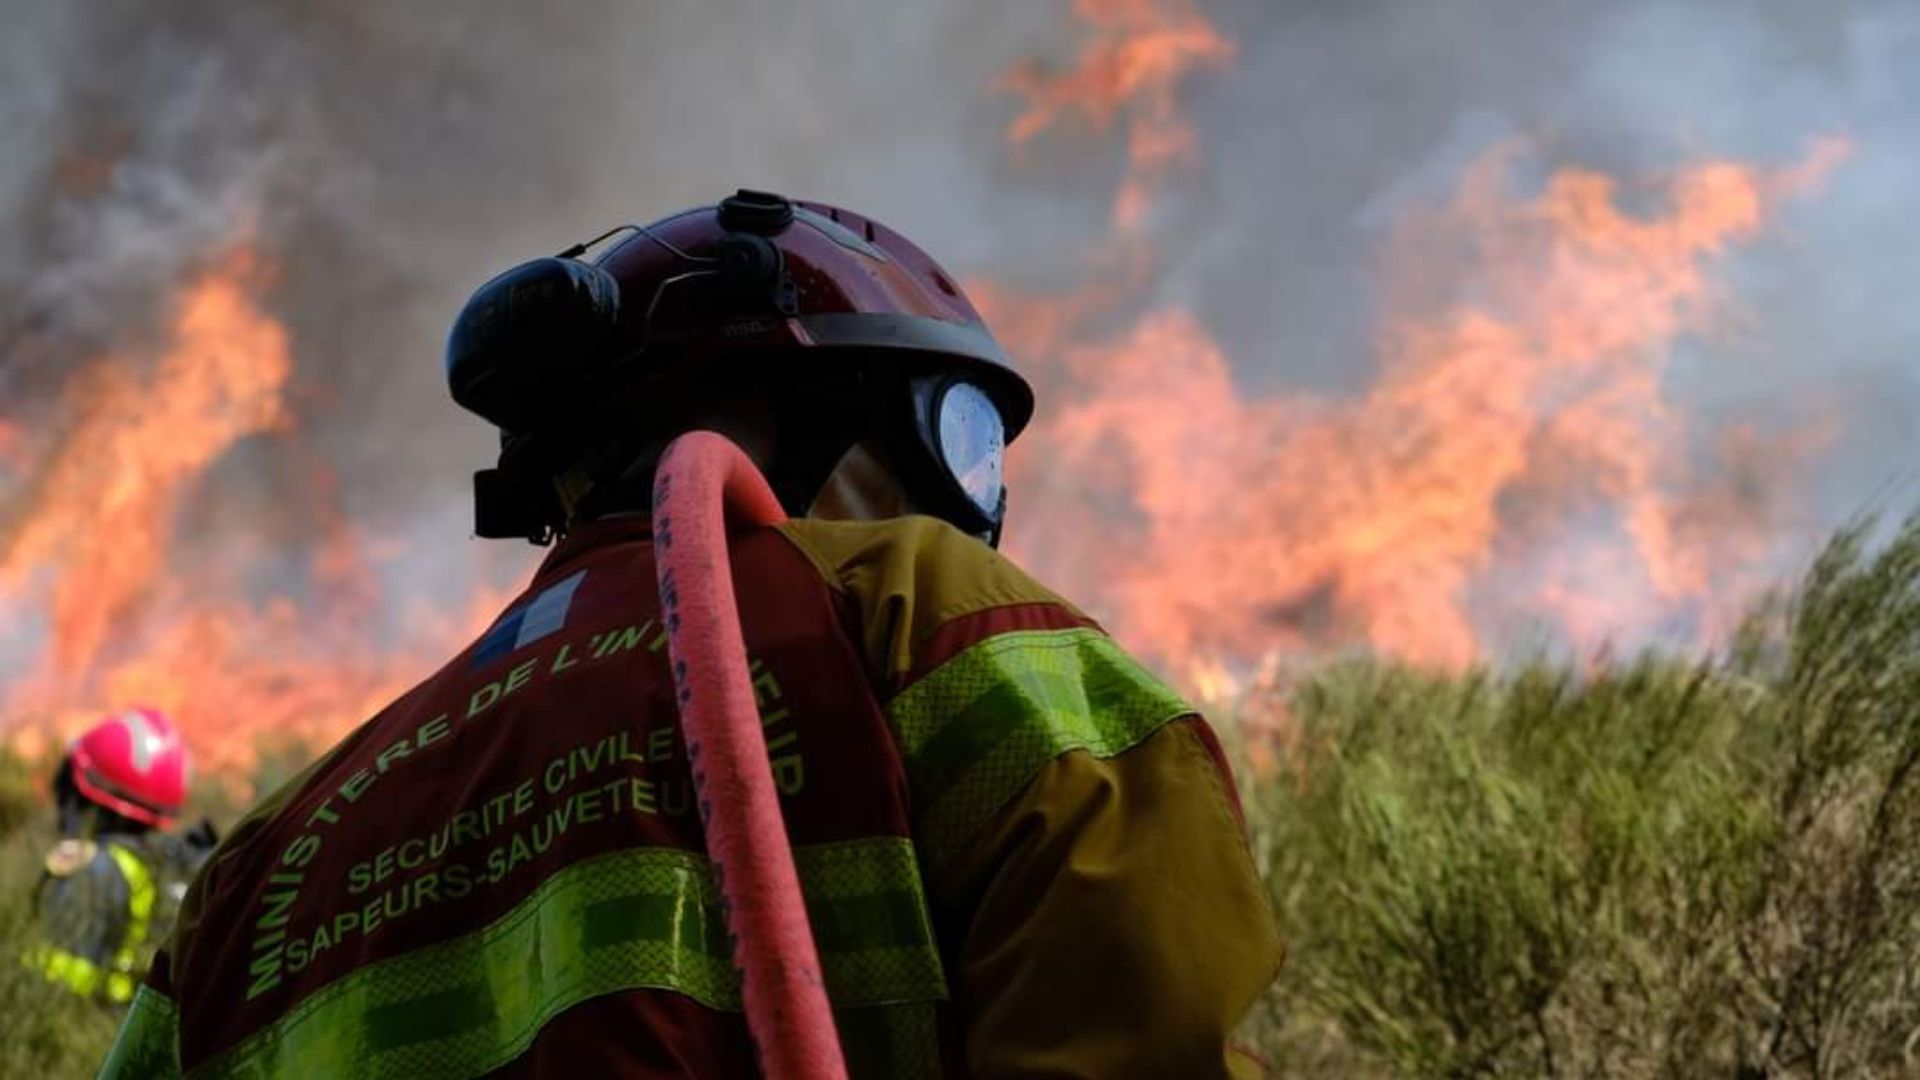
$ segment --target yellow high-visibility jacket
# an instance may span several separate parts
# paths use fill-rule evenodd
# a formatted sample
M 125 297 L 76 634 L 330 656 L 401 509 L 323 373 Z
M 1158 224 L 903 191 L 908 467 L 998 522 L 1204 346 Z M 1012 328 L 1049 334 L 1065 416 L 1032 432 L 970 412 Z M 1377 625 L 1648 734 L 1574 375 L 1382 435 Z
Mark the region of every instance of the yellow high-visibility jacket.
M 101 998 L 120 1005 L 130 1001 L 143 968 L 161 887 L 136 837 L 110 836 L 99 840 L 64 838 L 48 854 L 34 898 L 43 938 L 32 947 L 26 960 L 50 980 L 82 996 Z
M 1073 608 L 984 545 L 931 518 L 868 523 L 798 521 L 736 537 L 732 566 L 770 755 L 843 1047 L 855 1076 L 1226 1076 L 1253 1070 L 1228 1036 L 1276 972 L 1281 950 L 1220 751 L 1205 722 Z M 193 886 L 169 950 L 137 997 L 106 1076 L 733 1076 L 755 1069 L 677 728 L 645 522 L 610 520 L 571 533 L 487 634 L 248 815 Z

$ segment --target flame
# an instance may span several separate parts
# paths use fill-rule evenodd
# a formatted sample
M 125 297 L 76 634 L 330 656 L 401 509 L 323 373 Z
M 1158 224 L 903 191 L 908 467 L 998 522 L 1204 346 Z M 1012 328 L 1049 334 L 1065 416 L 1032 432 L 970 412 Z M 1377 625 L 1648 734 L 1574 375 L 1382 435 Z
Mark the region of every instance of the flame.
M 1712 257 L 1757 234 L 1788 174 L 1717 161 L 1687 167 L 1653 184 L 1666 209 L 1644 219 L 1621 211 L 1615 181 L 1584 169 L 1558 172 L 1534 198 L 1517 198 L 1509 185 L 1511 149 L 1476 164 L 1451 206 L 1410 216 L 1388 255 L 1396 273 L 1422 280 L 1434 251 L 1474 250 L 1477 261 L 1464 273 L 1455 265 L 1445 293 L 1468 295 L 1429 312 L 1392 313 L 1379 334 L 1377 380 L 1352 400 L 1240 393 L 1227 358 L 1189 312 L 1154 311 L 1117 339 L 1069 344 L 1054 356 L 1072 391 L 1026 450 L 1055 473 L 1043 489 L 1048 515 L 1015 539 L 1027 560 L 1098 595 L 1121 637 L 1191 668 L 1212 658 L 1359 641 L 1420 663 L 1458 668 L 1485 653 L 1474 600 L 1493 605 L 1492 616 L 1549 618 L 1580 642 L 1644 633 L 1721 597 L 1728 577 L 1766 549 L 1765 500 L 1727 498 L 1696 465 L 1691 424 L 1662 386 L 1680 337 L 1713 330 L 1722 305 L 1708 278 Z M 1752 431 L 1725 437 L 1751 455 L 1759 441 Z
M 1016 149 L 1060 133 L 1123 133 L 1126 165 L 1085 287 L 1052 297 L 969 284 L 995 330 L 1034 370 L 1046 407 L 1012 460 L 1013 552 L 1210 700 L 1255 693 L 1242 718 L 1252 728 L 1285 728 L 1284 701 L 1257 696 L 1308 656 L 1360 644 L 1442 668 L 1475 662 L 1514 629 L 1540 623 L 1583 645 L 1672 628 L 1712 634 L 1778 553 L 1779 475 L 1818 451 L 1833 427 L 1825 416 L 1787 433 L 1703 425 L 1667 393 L 1677 343 L 1723 329 L 1734 310 L 1714 279 L 1716 259 L 1763 234 L 1783 201 L 1812 193 L 1850 151 L 1844 139 L 1823 139 L 1785 168 L 1708 160 L 1628 183 L 1588 169 L 1561 169 L 1534 188 L 1517 183 L 1528 148 L 1496 147 L 1471 166 L 1449 203 L 1405 211 L 1380 259 L 1381 313 L 1366 386 L 1350 394 L 1249 393 L 1235 382 L 1235 364 L 1191 311 L 1141 302 L 1156 277 L 1150 211 L 1175 178 L 1200 162 L 1200 139 L 1180 100 L 1195 75 L 1230 65 L 1236 47 L 1187 0 L 1074 0 L 1089 37 L 1070 68 L 1016 65 L 997 84 L 1022 100 L 1006 136 Z M 294 342 L 264 304 L 272 268 L 245 241 L 183 285 L 153 343 L 133 335 L 71 376 L 54 420 L 0 419 L 0 654 L 12 664 L 0 696 L 14 746 L 32 752 L 133 701 L 158 705 L 180 720 L 202 768 L 239 781 L 267 745 L 331 740 L 372 714 L 481 629 L 510 591 L 479 584 L 453 610 L 387 591 L 380 569 L 409 553 L 343 512 L 337 476 L 305 455 L 290 405 Z M 223 496 L 211 512 L 231 528 L 199 525 L 209 473 L 262 442 L 297 464 L 298 484 L 252 507 Z M 113 183 L 117 146 L 68 165 L 61 183 L 76 198 Z
M 110 358 L 90 369 L 70 387 L 70 410 L 86 418 L 68 433 L 39 477 L 36 503 L 10 531 L 0 555 L 0 589 L 17 590 L 31 572 L 52 573 L 53 662 L 58 672 L 72 676 L 93 662 L 109 628 L 146 597 L 167 559 L 169 514 L 190 482 L 237 440 L 284 424 L 283 389 L 293 369 L 286 332 L 254 306 L 242 283 L 249 270 L 244 254 L 231 266 L 208 274 L 182 296 L 171 329 L 172 341 L 150 379 L 140 377 L 130 363 Z
M 1383 302 L 1368 386 L 1353 395 L 1248 394 L 1235 384 L 1234 365 L 1190 311 L 1163 306 L 1114 329 L 1114 313 L 1137 301 L 1138 290 L 1108 277 L 1053 298 L 982 286 L 980 305 L 1016 354 L 1037 362 L 1047 408 L 1012 465 L 1017 505 L 1045 508 L 1015 519 L 1009 547 L 1042 576 L 1087 599 L 1123 640 L 1171 665 L 1205 696 L 1234 695 L 1247 684 L 1233 674 L 1286 653 L 1365 645 L 1422 664 L 1455 669 L 1483 657 L 1501 639 L 1541 625 L 1582 648 L 1679 629 L 1697 639 L 1721 630 L 1779 552 L 1777 482 L 1746 464 L 1762 459 L 1777 474 L 1819 447 L 1824 418 L 1782 435 L 1706 428 L 1669 396 L 1665 380 L 1680 341 L 1720 331 L 1733 309 L 1712 278 L 1717 258 L 1760 235 L 1782 200 L 1811 193 L 1851 149 L 1829 137 L 1783 169 L 1712 160 L 1624 183 L 1592 169 L 1562 168 L 1531 193 L 1516 184 L 1527 146 L 1494 147 L 1468 169 L 1450 203 L 1404 212 L 1381 261 Z M 1075 113 L 1097 131 L 1128 115 L 1131 172 L 1118 205 L 1195 149 L 1176 93 L 1189 68 L 1225 61 L 1233 48 L 1186 6 L 1078 3 L 1092 38 L 1073 73 L 1045 80 L 1023 67 L 1009 80 L 1029 101 L 1007 134 L 1016 147 Z M 1117 213 L 1122 232 L 1139 222 Z
M 1094 31 L 1072 69 L 1055 74 L 1030 61 L 1003 74 L 999 86 L 1025 99 L 1026 109 L 1011 122 L 1006 135 L 1014 145 L 1028 142 L 1069 117 L 1077 117 L 1094 132 L 1103 132 L 1125 116 L 1129 169 L 1113 202 L 1113 223 L 1123 231 L 1138 227 L 1146 216 L 1154 190 L 1171 171 L 1193 160 L 1198 140 L 1178 106 L 1178 90 L 1195 69 L 1222 67 L 1232 59 L 1235 47 L 1187 2 L 1163 0 L 1075 0 L 1074 13 Z
M 244 776 L 263 747 L 328 741 L 369 716 L 470 635 L 505 600 L 501 590 L 478 589 L 468 609 L 451 616 L 423 606 L 400 613 L 398 633 L 381 633 L 384 598 L 373 566 L 398 552 L 370 543 L 338 509 L 337 483 L 326 469 L 312 465 L 296 500 L 276 490 L 271 506 L 243 512 L 239 528 L 188 543 L 182 529 L 204 475 L 248 439 L 294 440 L 287 394 L 294 369 L 290 335 L 259 303 L 271 274 L 251 248 L 243 243 L 180 290 L 155 356 L 132 347 L 84 366 L 66 386 L 62 413 L 69 418 L 0 507 L 0 615 L 14 625 L 45 625 L 41 657 L 6 686 L 6 715 L 16 749 L 31 753 L 88 725 L 104 712 L 135 702 L 161 707 L 180 724 L 201 768 L 223 776 L 245 796 Z M 248 585 L 260 568 L 287 557 L 289 549 L 310 551 L 304 573 L 262 590 Z M 292 525 L 275 532 L 273 522 L 297 508 Z M 288 543 L 288 529 L 299 529 L 311 544 Z M 23 438 L 7 438 L 0 448 L 27 446 Z

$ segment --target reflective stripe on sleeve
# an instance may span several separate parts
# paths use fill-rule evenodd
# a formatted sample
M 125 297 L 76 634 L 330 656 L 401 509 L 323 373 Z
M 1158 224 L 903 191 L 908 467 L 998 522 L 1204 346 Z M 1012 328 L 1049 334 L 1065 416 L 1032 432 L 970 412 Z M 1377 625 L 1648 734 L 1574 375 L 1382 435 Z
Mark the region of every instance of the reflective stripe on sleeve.
M 838 1008 L 946 999 L 947 989 L 913 844 L 905 838 L 884 837 L 799 847 L 793 852 L 832 1003 Z
M 905 761 L 915 805 L 916 836 L 929 866 L 939 867 L 1049 762 L 1068 751 L 1084 750 L 1107 758 L 1127 750 L 1166 723 L 1194 711 L 1097 629 L 1006 632 L 972 645 L 895 696 L 887 710 Z
M 139 951 L 147 942 L 157 895 L 156 885 L 150 869 L 139 855 L 114 843 L 107 843 L 104 848 L 117 865 L 129 888 L 128 914 L 129 918 L 126 934 L 113 959 L 114 971 L 131 976 L 138 976 Z M 115 1001 L 125 1001 L 128 997 L 115 997 Z
M 716 1010 L 740 1010 L 739 980 L 730 963 L 722 912 L 706 858 L 684 851 L 648 848 L 605 854 L 557 871 L 509 913 L 475 933 L 394 957 L 343 976 L 305 998 L 288 1014 L 192 1071 L 192 1076 L 345 1075 L 373 1077 L 474 1076 L 499 1068 L 526 1050 L 546 1023 L 575 1004 L 604 994 L 641 989 L 673 990 Z M 912 847 L 905 838 L 884 838 L 796 848 L 795 857 L 818 939 L 824 973 L 836 1007 L 847 1007 L 863 1040 L 876 1039 L 884 1060 L 910 1064 L 909 1076 L 939 1053 L 931 1026 L 919 1024 L 917 1009 L 946 998 L 946 986 Z
M 100 1073 L 100 1080 L 171 1080 L 180 1076 L 178 1052 L 178 1010 L 169 998 L 150 987 L 142 985 L 133 996 L 132 1004 Z
M 127 929 L 110 959 L 104 964 L 49 943 L 42 943 L 29 950 L 24 960 L 50 980 L 82 996 L 101 996 L 118 1005 L 132 1000 L 141 973 L 140 952 L 148 937 L 156 896 L 155 884 L 149 868 L 137 854 L 109 842 L 103 848 L 116 865 L 128 887 Z
M 82 996 L 91 997 L 98 994 L 117 1004 L 125 1003 L 133 997 L 137 981 L 132 974 L 103 967 L 85 957 L 43 942 L 31 949 L 25 957 L 27 964 L 39 971 L 48 979 Z

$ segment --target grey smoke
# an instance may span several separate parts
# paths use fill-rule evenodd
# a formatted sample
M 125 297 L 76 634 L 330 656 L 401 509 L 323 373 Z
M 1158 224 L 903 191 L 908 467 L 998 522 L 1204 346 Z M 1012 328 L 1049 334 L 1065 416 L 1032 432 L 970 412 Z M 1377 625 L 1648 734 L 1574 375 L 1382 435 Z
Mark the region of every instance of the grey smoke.
M 1920 7 L 1908 2 L 1521 3 L 1517 2 L 1270 4 L 1249 1 L 1210 7 L 1244 48 L 1233 74 L 1204 84 L 1194 100 L 1211 136 L 1195 221 L 1211 227 L 1167 287 L 1200 310 L 1252 386 L 1352 390 L 1373 374 L 1364 341 L 1377 311 L 1369 276 L 1384 227 L 1400 204 L 1444 199 L 1464 163 L 1497 140 L 1525 137 L 1543 167 L 1582 165 L 1628 175 L 1710 155 L 1757 163 L 1791 164 L 1819 134 L 1845 135 L 1856 151 L 1818 193 L 1785 206 L 1762 239 L 1725 259 L 1719 273 L 1744 316 L 1733 341 L 1685 344 L 1674 378 L 1687 402 L 1717 418 L 1784 423 L 1816 397 L 1833 401 L 1846 417 L 1839 441 L 1812 476 L 1818 511 L 1813 533 L 1914 477 L 1920 396 L 1920 310 L 1910 299 L 1920 271 L 1920 128 L 1912 118 L 1920 93 Z
M 55 407 L 59 382 L 99 345 L 149 335 L 167 292 L 245 215 L 282 267 L 270 304 L 294 332 L 301 448 L 337 468 L 345 511 L 416 552 L 386 570 L 411 594 L 455 600 L 476 577 L 514 580 L 530 555 L 466 540 L 466 472 L 488 460 L 492 435 L 445 399 L 438 369 L 443 333 L 467 291 L 498 269 L 600 231 L 754 185 L 858 206 L 910 234 L 965 276 L 1069 286 L 1106 229 L 1107 201 L 1122 164 L 1117 138 L 1050 141 L 1016 160 L 1000 138 L 1019 103 L 986 90 L 998 72 L 1026 55 L 1070 63 L 1080 39 L 1064 3 L 711 0 L 677 2 L 232 4 L 207 2 L 0 0 L 0 417 L 31 418 Z M 1838 395 L 1848 423 L 1815 472 L 1810 538 L 1911 469 L 1920 383 L 1912 353 L 1920 335 L 1920 226 L 1917 222 L 1920 9 L 1910 3 L 1344 2 L 1209 1 L 1201 5 L 1240 46 L 1232 69 L 1196 78 L 1187 99 L 1202 132 L 1202 163 L 1176 180 L 1158 218 L 1163 263 L 1142 304 L 1187 303 L 1221 340 L 1248 389 L 1353 390 L 1370 377 L 1374 266 L 1386 223 L 1405 202 L 1443 197 L 1462 163 L 1499 137 L 1529 137 L 1545 164 L 1657 169 L 1704 153 L 1786 164 L 1817 134 L 1846 133 L 1859 151 L 1820 194 L 1790 206 L 1777 228 L 1726 266 L 1751 320 L 1734 342 L 1692 345 L 1676 379 L 1711 414 L 1789 424 L 1810 394 Z M 284 440 L 245 444 L 208 477 L 202 503 L 300 498 Z M 74 154 L 109 157 L 112 171 L 97 191 L 64 192 L 55 177 Z M 182 525 L 183 535 L 246 524 L 218 514 Z

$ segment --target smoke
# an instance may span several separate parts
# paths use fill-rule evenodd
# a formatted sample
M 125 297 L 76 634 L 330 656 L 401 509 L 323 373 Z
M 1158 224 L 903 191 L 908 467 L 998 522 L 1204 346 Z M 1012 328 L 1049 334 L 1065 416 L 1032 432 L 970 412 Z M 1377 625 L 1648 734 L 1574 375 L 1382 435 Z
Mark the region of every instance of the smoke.
M 1869 505 L 1900 505 L 1914 490 L 1912 419 L 1920 394 L 1909 308 L 1896 293 L 1911 276 L 1916 225 L 1903 209 L 1919 150 L 1903 104 L 1920 85 L 1908 63 L 1920 15 L 1908 5 L 1598 4 L 1211 4 L 1205 7 L 1238 49 L 1231 72 L 1193 80 L 1186 101 L 1201 131 L 1201 163 L 1165 190 L 1156 217 L 1156 276 L 1133 310 L 1189 309 L 1230 364 L 1236 392 L 1274 408 L 1302 397 L 1352 401 L 1377 384 L 1395 350 L 1382 334 L 1439 314 L 1482 309 L 1513 252 L 1483 245 L 1408 253 L 1404 224 L 1454 200 L 1464 177 L 1491 151 L 1504 155 L 1514 200 L 1531 199 L 1568 168 L 1621 178 L 1613 198 L 1624 211 L 1654 221 L 1674 205 L 1669 180 L 1702 159 L 1790 169 L 1845 141 L 1852 154 L 1803 197 L 1769 207 L 1764 231 L 1735 239 L 1702 256 L 1716 310 L 1651 348 L 1670 411 L 1617 429 L 1637 441 L 1673 439 L 1686 452 L 1691 475 L 1648 479 L 1671 496 L 1665 527 L 1687 563 L 1719 555 L 1717 611 L 1634 595 L 1633 568 L 1583 554 L 1599 536 L 1624 526 L 1562 505 L 1559 529 L 1525 538 L 1542 492 L 1513 484 L 1500 495 L 1501 543 L 1468 593 L 1482 655 L 1539 645 L 1539 627 L 1508 616 L 1529 590 L 1589 647 L 1612 635 L 1627 642 L 1711 640 L 1756 587 L 1796 570 L 1824 529 Z M 1174 603 L 1158 595 L 1149 616 L 1105 606 L 1144 638 L 1225 613 L 1234 637 L 1258 612 L 1193 602 L 1193 596 L 1289 580 L 1298 566 L 1237 572 L 1268 553 L 1237 542 Z M 1277 598 L 1274 638 L 1354 639 L 1349 626 L 1322 635 L 1324 588 Z M 1282 534 L 1295 522 L 1239 516 L 1263 475 L 1245 472 L 1209 493 L 1223 507 L 1211 519 Z M 1209 549 L 1205 515 L 1186 518 L 1178 539 L 1142 542 L 1139 552 L 1161 570 L 1181 561 L 1166 548 Z M 1071 536 L 1057 531 L 1030 545 L 1054 576 L 1075 576 Z M 1378 551 L 1380 563 L 1418 560 L 1419 540 Z M 1173 415 L 1190 404 L 1162 387 L 1154 397 Z M 1103 562 L 1075 583 L 1090 590 L 1115 567 Z M 1203 460 L 1187 481 L 1202 486 L 1221 474 Z M 1110 357 L 1126 356 L 1124 326 L 1115 329 Z M 1314 466 L 1322 483 L 1341 472 L 1333 461 Z M 1210 349 L 1189 348 L 1169 364 L 1210 356 Z
M 1236 361 L 1249 388 L 1296 387 L 1350 392 L 1373 377 L 1365 344 L 1382 310 L 1378 258 L 1395 219 L 1411 205 L 1445 200 L 1473 158 L 1501 141 L 1523 140 L 1535 176 L 1569 164 L 1627 177 L 1669 170 L 1703 156 L 1775 165 L 1796 159 L 1814 136 L 1849 138 L 1856 152 L 1814 197 L 1787 207 L 1764 240 L 1729 253 L 1717 269 L 1740 315 L 1723 340 L 1689 342 L 1673 376 L 1689 404 L 1719 418 L 1754 417 L 1787 424 L 1811 402 L 1829 403 L 1847 419 L 1816 474 L 1817 522 L 1828 524 L 1913 474 L 1912 418 L 1920 399 L 1915 307 L 1903 298 L 1920 255 L 1912 195 L 1920 162 L 1920 132 L 1909 119 L 1920 76 L 1910 59 L 1920 40 L 1920 10 L 1901 2 L 1481 3 L 1210 4 L 1242 52 L 1231 75 L 1196 86 L 1192 105 L 1205 131 L 1207 169 L 1182 199 L 1181 225 L 1196 235 L 1164 283 L 1163 296 L 1192 306 Z
M 855 206 L 903 230 L 964 276 L 1015 291 L 1068 292 L 1114 273 L 1115 200 L 1135 173 L 1123 132 L 1081 122 L 1009 147 L 1004 134 L 1024 107 L 1007 74 L 1072 66 L 1087 32 L 1068 4 L 724 0 L 638 5 L 607 1 L 230 5 L 206 0 L 0 1 L 0 415 L 0 549 L 17 531 L 40 471 L 78 424 L 72 380 L 107 355 L 139 364 L 165 336 L 179 291 L 241 246 L 257 255 L 257 302 L 285 326 L 293 355 L 282 429 L 242 436 L 197 479 L 170 524 L 179 574 L 246 558 L 241 589 L 262 602 L 332 589 L 327 551 L 353 535 L 383 600 L 363 610 L 368 636 L 422 651 L 402 610 L 459 610 L 474 591 L 523 581 L 534 553 L 468 540 L 467 472 L 490 461 L 492 434 L 445 399 L 438 360 L 447 325 L 470 289 L 499 269 L 601 231 L 753 185 Z M 1382 263 L 1408 213 L 1449 200 L 1467 167 L 1497 144 L 1516 145 L 1522 185 L 1570 164 L 1621 176 L 1670 173 L 1703 156 L 1790 167 L 1818 136 L 1846 136 L 1856 152 L 1816 196 L 1782 204 L 1765 235 L 1718 255 L 1714 271 L 1734 313 L 1719 333 L 1684 337 L 1666 373 L 1736 480 L 1800 475 L 1805 498 L 1781 498 L 1773 525 L 1795 545 L 1911 477 L 1920 309 L 1904 294 L 1920 272 L 1920 229 L 1911 212 L 1920 159 L 1909 103 L 1920 98 L 1920 12 L 1903 3 L 1284 3 L 1208 0 L 1197 7 L 1232 45 L 1231 56 L 1173 86 L 1196 132 L 1193 154 L 1165 166 L 1130 232 L 1155 252 L 1110 300 L 1100 324 L 1121 335 L 1139 312 L 1185 308 L 1218 346 L 1231 391 L 1357 396 L 1379 376 L 1381 322 L 1409 303 L 1429 311 L 1475 283 L 1469 274 L 1398 280 Z M 0 630 L 0 664 L 31 666 L 46 628 L 32 620 Z M 1291 623 L 1321 619 L 1326 598 L 1303 597 Z M 1016 523 L 1013 543 L 1025 555 L 1048 533 Z M 1017 512 L 1041 519 L 1049 507 L 1015 492 Z M 136 622 L 162 601 L 149 597 L 120 614 Z M 1837 416 L 1823 440 L 1794 435 Z
M 404 529 L 425 503 L 462 501 L 465 469 L 488 456 L 490 435 L 445 400 L 437 365 L 446 327 L 467 291 L 506 264 L 554 250 L 614 222 L 650 217 L 754 183 L 843 200 L 914 225 L 935 245 L 977 265 L 990 263 L 1000 237 L 1019 228 L 994 214 L 997 110 L 981 89 L 1041 31 L 1068 32 L 1062 12 L 1036 24 L 1030 4 L 943 10 L 845 3 L 797 7 L 771 2 L 638 7 L 614 3 L 293 6 L 154 3 L 24 6 L 8 0 L 6 81 L 0 100 L 16 138 L 0 175 L 0 223 L 12 239 L 0 260 L 0 326 L 9 327 L 4 373 L 11 403 L 50 393 L 93 346 L 147 334 L 184 273 L 247 232 L 279 270 L 266 301 L 297 341 L 299 429 L 340 474 L 349 511 Z

